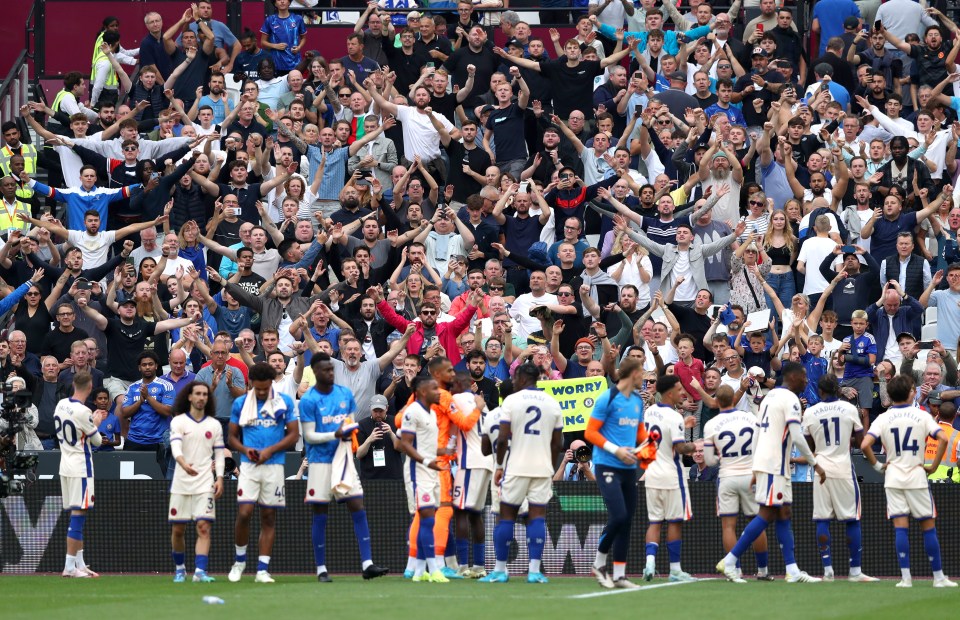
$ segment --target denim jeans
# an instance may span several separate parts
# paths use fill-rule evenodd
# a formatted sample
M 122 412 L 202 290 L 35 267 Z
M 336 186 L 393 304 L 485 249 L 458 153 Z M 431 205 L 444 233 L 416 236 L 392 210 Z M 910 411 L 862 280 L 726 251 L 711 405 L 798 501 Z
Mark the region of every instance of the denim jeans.
M 796 293 L 796 285 L 793 272 L 788 272 L 780 274 L 770 273 L 766 276 L 766 282 L 776 291 L 777 296 L 784 308 L 790 308 L 792 303 L 792 298 Z M 766 302 L 771 311 L 775 312 L 775 307 L 770 296 L 765 293 Z

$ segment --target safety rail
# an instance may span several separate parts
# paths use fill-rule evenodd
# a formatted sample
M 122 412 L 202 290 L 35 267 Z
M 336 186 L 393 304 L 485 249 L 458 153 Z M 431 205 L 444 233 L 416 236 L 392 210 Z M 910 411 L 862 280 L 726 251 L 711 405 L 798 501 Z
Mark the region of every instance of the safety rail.
M 29 75 L 29 69 L 27 64 L 28 50 L 23 48 L 0 87 L 0 124 L 15 119 L 19 116 L 19 108 L 28 101 Z

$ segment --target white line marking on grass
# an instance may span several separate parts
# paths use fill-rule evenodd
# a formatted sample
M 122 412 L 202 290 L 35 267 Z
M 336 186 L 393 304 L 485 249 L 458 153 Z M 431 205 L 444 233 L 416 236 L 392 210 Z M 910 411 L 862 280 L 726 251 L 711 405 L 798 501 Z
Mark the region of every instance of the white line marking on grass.
M 587 599 L 612 595 L 622 594 L 660 588 L 685 585 L 700 582 L 717 580 L 715 578 L 703 578 L 696 581 L 686 582 L 668 582 L 643 586 L 633 589 L 609 590 L 576 595 L 567 597 L 571 599 Z

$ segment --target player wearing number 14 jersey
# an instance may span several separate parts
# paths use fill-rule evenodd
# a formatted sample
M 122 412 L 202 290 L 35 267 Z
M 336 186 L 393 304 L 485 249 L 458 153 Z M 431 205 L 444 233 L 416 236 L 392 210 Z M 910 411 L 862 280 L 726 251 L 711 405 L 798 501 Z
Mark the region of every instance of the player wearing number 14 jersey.
M 760 407 L 760 418 L 752 466 L 756 480 L 756 499 L 759 505 L 759 513 L 747 526 L 734 547 L 717 565 L 717 570 L 725 575 L 728 580 L 737 583 L 746 583 L 738 574 L 736 566 L 738 560 L 750 545 L 764 532 L 771 521 L 776 521 L 776 533 L 784 558 L 788 583 L 807 582 L 819 582 L 820 578 L 812 577 L 798 568 L 794 554 L 794 541 L 790 521 L 791 517 L 792 491 L 789 467 L 791 444 L 795 445 L 808 463 L 813 465 L 822 483 L 825 478 L 824 470 L 817 462 L 803 437 L 801 427 L 801 405 L 797 395 L 805 390 L 807 381 L 805 368 L 797 362 L 787 362 L 782 367 L 783 388 L 772 389 L 764 398 Z
M 73 396 L 62 400 L 57 404 L 54 414 L 55 430 L 61 453 L 59 474 L 62 490 L 63 508 L 71 511 L 67 537 L 67 553 L 63 577 L 86 578 L 99 576 L 85 565 L 83 558 L 83 530 L 87 510 L 94 506 L 94 477 L 91 446 L 95 447 L 101 444 L 102 438 L 97 429 L 105 415 L 95 416 L 83 403 L 88 399 L 92 389 L 92 378 L 88 371 L 80 371 L 73 377 Z
M 935 526 L 936 511 L 930 491 L 927 476 L 938 468 L 947 447 L 946 434 L 930 414 L 912 405 L 917 394 L 912 376 L 900 374 L 892 378 L 887 384 L 888 394 L 893 404 L 875 420 L 861 444 L 865 456 L 876 470 L 885 474 L 885 486 L 888 518 L 893 520 L 895 531 L 895 546 L 898 556 L 902 577 L 897 587 L 913 587 L 910 569 L 908 531 L 910 516 L 919 522 L 923 531 L 924 550 L 930 560 L 934 578 L 933 587 L 957 587 L 943 574 L 940 549 Z M 927 436 L 939 441 L 933 463 L 925 465 L 924 445 Z M 879 440 L 887 457 L 885 465 L 878 462 L 871 447 Z
M 813 517 L 816 524 L 818 544 L 824 568 L 824 580 L 832 581 L 834 577 L 831 555 L 829 522 L 834 519 L 845 522 L 850 554 L 849 582 L 873 582 L 879 580 L 861 573 L 862 540 L 860 522 L 861 508 L 859 487 L 850 457 L 850 444 L 859 445 L 863 429 L 858 409 L 850 403 L 838 399 L 840 387 L 835 375 L 829 374 L 820 378 L 818 384 L 821 401 L 807 410 L 804 415 L 802 425 L 806 437 L 826 475 L 826 480 L 821 484 L 813 484 Z
M 557 402 L 536 387 L 540 372 L 535 365 L 527 363 L 517 367 L 513 382 L 516 391 L 503 401 L 494 481 L 500 485 L 500 519 L 494 531 L 496 562 L 494 571 L 478 581 L 491 583 L 508 582 L 507 563 L 516 516 L 524 498 L 530 503 L 526 529 L 529 558 L 528 583 L 546 583 L 547 579 L 541 572 L 540 566 L 546 535 L 545 517 L 546 506 L 552 495 L 552 479 L 556 457 L 562 446 L 563 415 Z

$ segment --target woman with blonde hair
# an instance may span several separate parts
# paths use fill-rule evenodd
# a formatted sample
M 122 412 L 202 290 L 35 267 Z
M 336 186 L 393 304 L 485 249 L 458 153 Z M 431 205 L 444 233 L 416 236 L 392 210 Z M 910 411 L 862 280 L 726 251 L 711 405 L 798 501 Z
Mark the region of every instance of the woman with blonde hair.
M 780 210 L 776 210 L 770 215 L 769 226 L 763 236 L 762 248 L 770 260 L 770 268 L 765 277 L 766 281 L 775 292 L 781 303 L 786 307 L 796 292 L 796 285 L 794 271 L 799 244 L 786 212 Z M 773 307 L 772 302 L 768 296 L 767 307 Z

